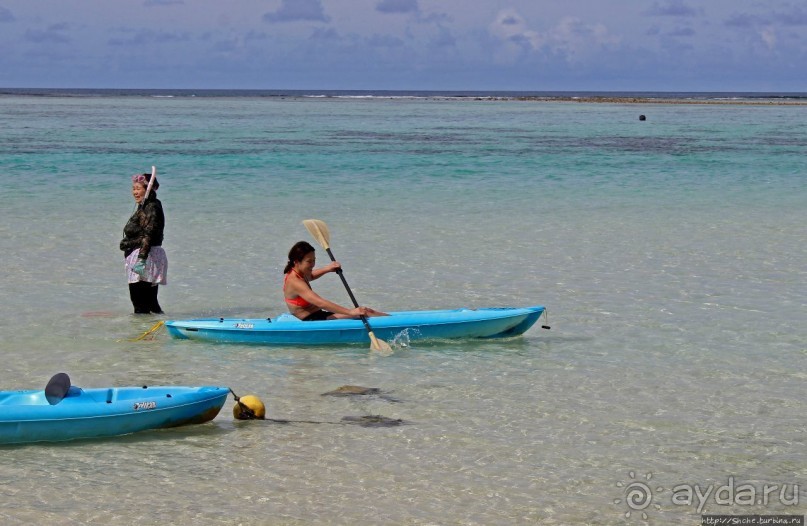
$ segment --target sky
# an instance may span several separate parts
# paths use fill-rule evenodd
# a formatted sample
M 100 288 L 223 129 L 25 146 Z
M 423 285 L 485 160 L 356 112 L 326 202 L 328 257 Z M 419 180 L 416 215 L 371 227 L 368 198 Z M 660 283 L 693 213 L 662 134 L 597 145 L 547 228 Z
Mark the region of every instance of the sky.
M 807 2 L 801 0 L 221 0 L 0 0 L 0 87 L 201 89 L 596 91 L 698 91 L 807 92 Z

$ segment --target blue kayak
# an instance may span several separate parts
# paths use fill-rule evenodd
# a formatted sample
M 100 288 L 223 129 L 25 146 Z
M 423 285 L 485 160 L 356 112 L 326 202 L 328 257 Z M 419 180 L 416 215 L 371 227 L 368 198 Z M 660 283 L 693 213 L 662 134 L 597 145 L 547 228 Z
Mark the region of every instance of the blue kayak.
M 173 427 L 206 422 L 215 418 L 223 406 L 230 391 L 225 387 L 201 386 L 197 387 L 169 386 L 119 387 L 84 389 L 68 385 L 56 400 L 45 390 L 0 391 L 0 444 L 14 444 L 47 441 L 63 441 L 84 438 L 106 437 L 127 434 L 145 430 Z
M 165 325 L 173 338 L 247 344 L 304 346 L 309 345 L 364 344 L 370 342 L 367 330 L 360 319 L 347 319 L 316 321 L 302 321 L 287 313 L 274 318 L 252 319 L 213 318 L 165 321 Z M 389 316 L 372 317 L 368 320 L 376 337 L 390 342 L 400 338 L 409 340 L 472 338 L 501 338 L 521 335 L 536 323 L 545 311 L 543 305 L 521 308 L 493 308 L 391 312 Z

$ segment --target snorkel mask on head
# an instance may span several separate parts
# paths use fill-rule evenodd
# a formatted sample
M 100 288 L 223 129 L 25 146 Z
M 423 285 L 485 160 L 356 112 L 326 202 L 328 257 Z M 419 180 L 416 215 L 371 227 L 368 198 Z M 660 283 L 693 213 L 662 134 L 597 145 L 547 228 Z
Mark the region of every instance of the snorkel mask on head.
M 137 200 L 137 206 L 139 207 L 143 206 L 150 197 L 156 198 L 156 191 L 159 187 L 159 182 L 156 178 L 156 168 L 152 167 L 153 172 L 151 174 L 147 173 L 133 175 L 132 178 L 133 185 L 138 184 L 145 187 L 145 192 L 141 199 Z
M 142 174 L 136 174 L 132 176 L 132 184 L 141 184 L 148 188 L 148 185 L 153 175 L 148 173 L 144 173 Z M 155 191 L 159 188 L 159 182 L 155 176 L 151 189 Z

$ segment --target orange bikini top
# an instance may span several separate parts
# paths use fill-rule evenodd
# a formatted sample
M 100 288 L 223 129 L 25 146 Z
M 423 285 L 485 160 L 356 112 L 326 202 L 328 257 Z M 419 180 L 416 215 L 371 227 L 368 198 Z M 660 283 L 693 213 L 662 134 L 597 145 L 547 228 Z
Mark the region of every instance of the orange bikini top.
M 300 296 L 292 299 L 284 298 L 286 303 L 290 305 L 305 308 L 312 306 L 312 304 Z M 310 286 L 303 276 L 300 275 L 295 269 L 291 269 L 286 275 L 284 279 L 283 289 L 285 295 L 285 288 L 288 278 L 291 274 L 293 272 L 301 279 L 310 287 Z

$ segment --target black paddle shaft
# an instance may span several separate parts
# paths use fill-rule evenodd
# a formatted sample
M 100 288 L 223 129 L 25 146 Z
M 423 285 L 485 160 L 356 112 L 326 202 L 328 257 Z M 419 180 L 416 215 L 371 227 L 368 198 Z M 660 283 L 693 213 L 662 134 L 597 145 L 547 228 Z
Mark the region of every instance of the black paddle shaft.
M 354 305 L 358 309 L 359 305 L 348 284 L 344 276 L 341 267 L 336 271 L 341 279 Z M 330 257 L 331 261 L 335 262 L 336 260 L 330 248 L 327 248 L 326 251 Z
M 348 284 L 344 276 L 341 268 L 337 269 L 337 273 L 341 279 L 354 305 L 358 309 L 359 305 Z M 368 322 L 366 317 L 362 315 L 360 318 L 364 324 L 368 332 L 373 332 Z M 336 260 L 330 248 L 326 248 L 326 251 L 329 256 L 331 260 L 335 262 Z

